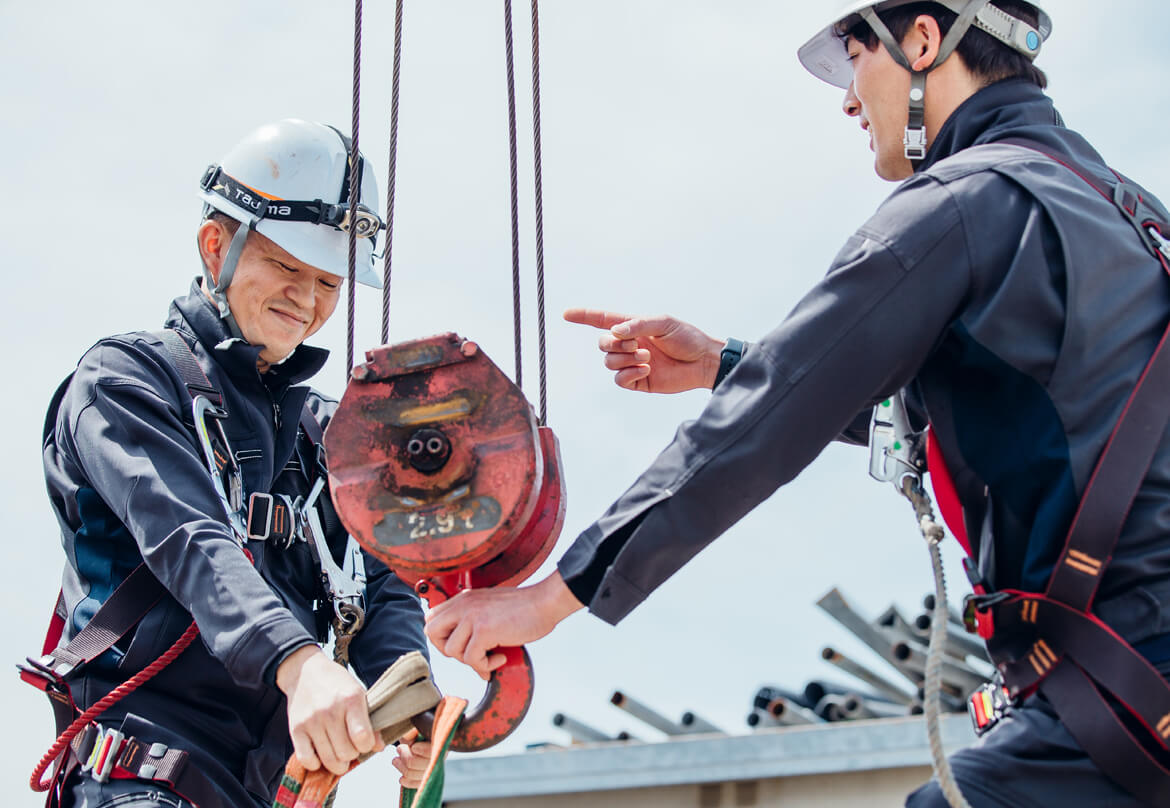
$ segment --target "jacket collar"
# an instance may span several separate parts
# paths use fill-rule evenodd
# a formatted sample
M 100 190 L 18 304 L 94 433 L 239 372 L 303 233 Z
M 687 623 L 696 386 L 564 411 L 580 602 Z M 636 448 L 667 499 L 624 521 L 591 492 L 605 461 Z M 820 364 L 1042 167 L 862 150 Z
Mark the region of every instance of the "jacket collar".
M 992 84 L 978 91 L 957 108 L 947 120 L 933 141 L 918 171 L 926 170 L 936 163 L 967 148 L 1011 137 L 1025 138 L 1043 142 L 1064 151 L 1069 149 L 1068 138 L 1069 132 L 1051 101 L 1037 85 L 1025 79 L 1013 78 Z
M 195 336 L 208 352 L 234 378 L 254 378 L 258 375 L 256 365 L 262 346 L 256 346 L 239 339 L 233 340 L 214 305 L 203 293 L 198 276 L 193 282 L 187 295 L 177 298 L 172 302 L 165 327 L 181 329 Z M 263 376 L 268 387 L 298 384 L 309 379 L 323 367 L 328 357 L 328 350 L 302 344 L 284 361 L 271 367 Z

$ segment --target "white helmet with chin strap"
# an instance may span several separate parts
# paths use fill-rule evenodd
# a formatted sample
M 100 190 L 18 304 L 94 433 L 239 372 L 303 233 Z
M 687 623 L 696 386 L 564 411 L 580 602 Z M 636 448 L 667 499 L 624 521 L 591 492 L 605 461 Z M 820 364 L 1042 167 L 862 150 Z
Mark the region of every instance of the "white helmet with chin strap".
M 924 122 L 926 76 L 948 58 L 971 27 L 976 27 L 1029 59 L 1034 59 L 1051 32 L 1052 24 L 1048 15 L 1033 3 L 1029 2 L 1038 15 L 1038 27 L 1034 27 L 985 0 L 931 0 L 958 15 L 958 19 L 942 40 L 936 60 L 924 70 L 915 71 L 899 43 L 877 13 L 921 0 L 851 0 L 838 12 L 830 23 L 798 49 L 798 59 L 815 76 L 837 87 L 849 88 L 853 74 L 842 35 L 864 19 L 896 62 L 912 74 L 909 102 L 910 114 L 904 138 L 905 156 L 913 162 L 925 158 L 927 140 Z
M 249 233 L 254 230 L 268 238 L 302 262 L 343 278 L 348 276 L 349 229 L 354 229 L 356 237 L 356 281 L 379 289 L 382 281 L 374 269 L 374 251 L 379 230 L 384 227 L 377 210 L 378 190 L 372 167 L 359 155 L 357 172 L 350 169 L 351 140 L 328 125 L 289 118 L 257 129 L 232 148 L 219 164 L 209 165 L 199 185 L 205 217 L 217 211 L 241 223 L 229 247 L 216 284 L 204 266 L 205 283 L 232 335 L 242 337 L 227 301 L 226 292 Z M 349 211 L 350 180 L 355 174 L 361 177 L 357 210 Z

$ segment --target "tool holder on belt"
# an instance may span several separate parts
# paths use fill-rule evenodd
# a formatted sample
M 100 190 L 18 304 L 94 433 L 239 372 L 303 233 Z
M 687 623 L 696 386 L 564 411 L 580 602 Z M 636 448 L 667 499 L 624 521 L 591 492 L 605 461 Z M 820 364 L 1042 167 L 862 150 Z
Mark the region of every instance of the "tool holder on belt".
M 550 428 L 538 425 L 531 406 L 517 387 L 471 342 L 451 333 L 371 350 L 366 363 L 357 367 L 325 435 L 333 499 L 340 518 L 353 537 L 434 605 L 465 589 L 517 584 L 525 579 L 549 556 L 565 517 L 558 443 Z M 520 723 L 531 701 L 533 686 L 531 661 L 523 648 L 501 649 L 508 661 L 492 675 L 482 702 L 467 715 L 451 746 L 458 751 L 475 751 L 498 743 Z M 418 722 L 425 735 L 430 718 Z
M 1170 685 L 1148 661 L 1090 610 L 1133 502 L 1170 423 L 1170 331 L 1168 327 L 1140 377 L 1092 473 L 1046 589 L 1042 593 L 1013 590 L 991 591 L 967 563 L 975 593 L 965 604 L 970 628 L 986 640 L 1010 697 L 1017 699 L 1038 691 L 1052 703 L 1062 721 L 1100 769 L 1148 805 L 1170 805 L 1170 772 L 1149 749 L 1170 752 Z M 1118 174 L 1109 184 L 1061 155 L 1027 139 L 1002 142 L 1035 150 L 1070 169 L 1112 203 L 1140 235 L 1144 243 L 1170 275 L 1170 225 L 1143 203 L 1139 191 Z M 928 464 L 943 517 L 970 557 L 971 551 L 957 495 L 936 440 L 927 440 Z

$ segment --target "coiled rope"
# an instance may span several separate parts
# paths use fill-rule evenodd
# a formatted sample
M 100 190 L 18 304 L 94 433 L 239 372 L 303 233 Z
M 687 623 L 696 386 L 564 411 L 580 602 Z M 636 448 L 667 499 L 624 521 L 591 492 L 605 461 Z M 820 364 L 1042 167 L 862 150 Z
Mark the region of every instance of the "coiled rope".
M 46 792 L 52 787 L 54 778 L 43 781 L 43 775 L 49 767 L 65 750 L 77 734 L 103 713 L 163 670 L 189 646 L 199 633 L 197 624 L 193 621 L 165 653 L 141 671 L 113 690 L 77 717 L 57 739 L 41 759 L 30 778 L 30 788 L 36 792 Z

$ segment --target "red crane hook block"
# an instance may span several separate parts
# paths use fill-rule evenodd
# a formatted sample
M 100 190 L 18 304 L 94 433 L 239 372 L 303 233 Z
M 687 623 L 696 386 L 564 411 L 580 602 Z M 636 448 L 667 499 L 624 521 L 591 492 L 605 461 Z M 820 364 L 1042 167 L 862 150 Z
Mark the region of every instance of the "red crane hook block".
M 529 576 L 549 555 L 562 526 L 565 512 L 559 444 L 549 427 L 538 426 L 533 410 L 520 390 L 472 342 L 451 333 L 374 349 L 366 354 L 366 363 L 357 367 L 325 434 L 332 498 L 342 522 L 358 542 L 424 596 L 432 606 L 466 588 L 517 584 Z M 466 717 L 452 747 L 461 751 L 475 751 L 495 744 L 519 725 L 531 700 L 533 678 L 527 651 L 504 648 L 509 661 L 494 673 L 483 701 Z

